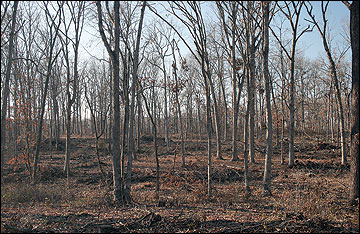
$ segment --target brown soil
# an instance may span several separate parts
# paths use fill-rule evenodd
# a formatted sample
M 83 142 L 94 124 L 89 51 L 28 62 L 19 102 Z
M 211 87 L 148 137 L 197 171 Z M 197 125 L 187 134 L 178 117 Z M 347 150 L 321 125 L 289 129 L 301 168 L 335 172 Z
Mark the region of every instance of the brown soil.
M 231 143 L 227 142 L 223 144 L 224 160 L 213 159 L 212 175 L 213 193 L 212 197 L 207 197 L 207 159 L 206 142 L 187 141 L 186 167 L 182 169 L 180 148 L 176 139 L 172 143 L 171 152 L 167 152 L 162 141 L 159 146 L 160 172 L 160 199 L 156 201 L 155 184 L 156 174 L 155 159 L 153 155 L 152 140 L 148 137 L 143 137 L 137 160 L 133 163 L 132 204 L 115 207 L 112 203 L 112 176 L 111 157 L 105 148 L 101 150 L 101 163 L 107 174 L 105 183 L 99 169 L 95 151 L 95 139 L 89 138 L 73 137 L 72 141 L 71 164 L 71 175 L 68 181 L 63 171 L 64 155 L 63 147 L 54 150 L 50 158 L 48 143 L 44 145 L 40 160 L 39 183 L 35 186 L 29 185 L 29 178 L 24 168 L 14 169 L 13 165 L 5 165 L 4 179 L 1 188 L 1 232 L 359 232 L 359 207 L 349 205 L 348 200 L 350 167 L 341 165 L 340 148 L 329 142 L 314 143 L 311 139 L 304 139 L 300 142 L 296 142 L 296 162 L 293 168 L 280 164 L 280 147 L 275 146 L 272 162 L 272 171 L 271 194 L 262 194 L 262 184 L 264 165 L 264 142 L 257 142 L 256 164 L 249 164 L 250 185 L 251 192 L 247 193 L 244 189 L 243 159 L 241 154 L 238 162 L 231 162 Z M 174 153 L 175 147 L 179 151 Z

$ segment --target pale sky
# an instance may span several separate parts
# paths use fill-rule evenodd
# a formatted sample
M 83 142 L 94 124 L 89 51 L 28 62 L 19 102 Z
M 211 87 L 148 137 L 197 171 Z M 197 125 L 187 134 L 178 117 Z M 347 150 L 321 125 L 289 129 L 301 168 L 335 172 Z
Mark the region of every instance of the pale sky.
M 345 47 L 346 44 L 341 34 L 345 34 L 345 28 L 349 27 L 349 20 L 350 14 L 348 8 L 340 1 L 330 1 L 327 14 L 328 23 L 330 30 L 331 38 L 333 38 L 332 45 L 334 47 Z M 306 57 L 313 60 L 320 56 L 324 57 L 325 54 L 320 35 L 316 28 L 314 28 L 313 32 L 305 33 L 299 40 L 297 46 L 297 50 L 303 52 Z M 102 57 L 103 50 L 105 49 L 99 35 L 93 30 L 88 30 L 90 33 L 95 34 L 97 38 L 89 34 L 85 31 L 81 43 L 90 53 L 98 57 Z M 215 3 L 211 2 L 205 2 L 201 5 L 204 12 L 204 18 L 213 22 L 217 20 L 215 15 L 216 9 Z M 314 7 L 313 11 L 318 22 L 322 22 L 320 7 L 321 3 L 319 0 L 311 3 Z M 300 29 L 306 27 L 309 23 L 304 21 L 304 18 L 309 18 L 305 7 L 303 7 L 300 19 Z M 148 9 L 145 9 L 145 15 L 144 26 L 149 22 L 149 18 L 153 17 L 154 14 Z M 346 56 L 349 60 L 351 57 L 351 51 L 349 50 Z M 107 58 L 107 53 L 105 50 L 105 55 Z M 290 33 L 287 37 L 291 37 Z M 87 53 L 85 53 L 85 57 L 87 57 Z M 272 37 L 271 32 L 269 37 Z M 163 2 L 165 6 L 167 4 Z M 186 55 L 184 51 L 183 55 Z
M 333 38 L 332 47 L 340 46 L 338 47 L 345 46 L 344 40 L 341 34 L 347 32 L 349 33 L 350 12 L 348 8 L 340 1 L 330 1 L 327 13 L 328 23 L 330 30 L 330 37 Z M 303 47 L 305 54 L 305 56 L 309 58 L 314 59 L 321 55 L 325 56 L 324 50 L 321 37 L 317 29 L 315 27 L 313 31 L 314 32 L 306 33 L 299 40 L 299 47 Z M 311 3 L 314 7 L 313 11 L 318 22 L 322 24 L 321 1 L 316 1 Z M 308 14 L 305 7 L 302 11 L 301 17 L 302 19 L 306 18 L 309 19 Z M 350 58 L 351 54 L 350 49 L 347 53 L 347 57 Z M 304 25 L 310 24 L 307 21 Z

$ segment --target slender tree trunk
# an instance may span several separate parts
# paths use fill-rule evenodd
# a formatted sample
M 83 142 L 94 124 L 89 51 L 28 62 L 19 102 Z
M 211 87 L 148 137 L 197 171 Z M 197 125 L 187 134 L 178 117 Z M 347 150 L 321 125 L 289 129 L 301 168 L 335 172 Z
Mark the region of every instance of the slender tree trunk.
M 279 113 L 278 106 L 276 104 L 274 92 L 272 79 L 271 75 L 269 75 L 270 83 L 271 94 L 273 98 L 272 97 L 273 103 L 273 105 L 275 109 L 276 123 L 276 146 L 280 145 L 279 144 L 279 138 L 280 140 L 279 131 L 279 121 L 280 123 L 279 117 Z
M 144 95 L 143 91 L 141 91 L 142 96 L 145 103 L 145 107 L 149 116 L 154 132 L 153 138 L 154 148 L 154 153 L 156 165 L 156 184 L 155 193 L 156 191 L 155 199 L 159 202 L 160 183 L 159 178 L 159 170 L 160 170 L 158 154 L 157 135 L 156 117 L 155 112 L 151 113 L 150 109 L 145 96 Z
M 138 110 L 137 117 L 137 151 L 140 151 L 141 149 L 140 143 L 141 131 L 141 110 L 142 112 L 141 103 L 141 99 L 140 95 L 141 96 L 139 92 L 137 92 L 137 106 Z
M 255 114 L 255 90 L 256 92 L 255 85 L 255 49 L 251 48 L 250 52 L 249 71 L 250 79 L 250 83 L 248 84 L 250 87 L 250 97 L 249 95 L 250 100 L 249 119 L 249 147 L 250 163 L 255 163 L 255 143 L 254 139 L 255 127 L 255 120 L 254 122 Z
M 85 87 L 85 97 L 89 107 L 92 120 L 95 130 L 95 138 L 96 142 L 95 143 L 97 160 L 98 162 L 99 169 L 103 178 L 104 182 L 107 183 L 107 180 L 106 175 L 102 167 L 100 159 L 99 146 L 99 140 L 104 131 L 102 128 L 101 132 L 102 131 L 99 135 L 98 130 L 98 129 L 96 126 L 96 117 L 92 106 L 90 100 L 87 95 L 86 85 Z
M 48 64 L 48 72 L 46 76 L 45 86 L 41 104 L 41 110 L 39 123 L 38 127 L 37 132 L 36 149 L 34 157 L 33 174 L 32 183 L 35 184 L 36 184 L 37 166 L 39 159 L 40 145 L 42 137 L 43 121 L 43 116 L 44 118 L 46 99 L 47 93 L 49 80 L 51 75 L 51 67 L 52 65 L 51 60 L 52 56 L 52 52 L 50 52 L 50 58 Z
M 83 18 L 80 16 L 83 16 L 84 6 L 82 2 L 79 6 L 70 5 L 66 3 L 72 12 L 72 23 L 75 28 L 75 41 L 73 41 L 74 54 L 73 71 L 73 95 L 70 94 L 70 81 L 71 83 L 70 75 L 71 77 L 70 71 L 69 52 L 67 47 L 68 45 L 66 42 L 66 50 L 63 50 L 67 53 L 65 55 L 67 66 L 67 82 L 66 86 L 67 104 L 66 115 L 67 113 L 66 132 L 66 149 L 64 170 L 66 173 L 68 180 L 70 173 L 70 153 L 71 137 L 71 133 L 74 132 L 80 134 L 78 117 L 79 115 L 79 108 L 78 101 L 80 97 L 78 94 L 79 90 L 77 89 L 78 77 L 78 51 L 81 35 Z M 73 109 L 73 128 L 71 132 L 71 109 L 76 100 L 77 102 Z M 68 41 L 67 28 L 65 33 L 66 41 Z M 79 10 L 78 11 L 76 16 L 75 9 Z M 65 15 L 64 17 L 64 25 L 65 23 Z
M 232 72 L 232 104 L 233 108 L 232 117 L 232 126 L 233 124 L 232 131 L 232 161 L 238 161 L 237 140 L 237 130 L 238 110 L 239 106 L 237 100 L 237 72 L 236 65 L 237 67 L 236 61 L 235 40 L 235 22 L 233 22 L 232 27 L 232 44 L 231 48 Z
M 168 117 L 168 108 L 167 86 L 167 78 L 164 58 L 162 61 L 163 68 L 164 82 L 164 110 L 165 128 L 165 140 L 167 148 L 168 153 L 170 149 L 169 134 Z
M 67 180 L 69 178 L 70 170 L 69 165 L 70 167 L 70 155 L 71 129 L 71 106 L 70 101 L 72 100 L 68 100 L 67 108 L 66 113 L 66 142 L 65 157 L 64 172 L 65 172 L 67 176 Z
M 129 141 L 128 147 L 129 145 L 129 150 L 127 166 L 126 181 L 124 197 L 125 195 L 125 201 L 129 203 L 131 202 L 131 179 L 132 161 L 134 157 L 135 159 L 135 154 L 133 137 L 134 127 L 134 116 L 135 110 L 134 112 L 135 104 L 135 89 L 137 82 L 137 77 L 138 63 L 140 43 L 142 27 L 143 23 L 144 13 L 146 5 L 146 1 L 144 1 L 142 6 L 139 24 L 137 35 L 136 45 L 134 53 L 134 57 L 132 75 L 131 98 L 130 115 L 129 122 L 130 120 L 129 127 L 129 133 L 128 137 Z
M 332 56 L 327 44 L 326 38 L 323 37 L 323 42 L 325 50 L 327 54 L 328 59 L 330 63 L 330 70 L 331 76 L 334 81 L 334 83 L 336 90 L 336 96 L 338 104 L 338 114 L 340 118 L 340 122 L 339 124 L 341 139 L 342 164 L 346 164 L 347 160 L 346 155 L 346 142 L 345 129 L 344 122 L 345 124 L 344 117 L 344 113 L 342 101 L 341 96 L 341 91 L 339 85 L 335 64 L 332 58 Z
M 295 156 L 294 151 L 294 111 L 295 113 L 294 104 L 295 106 L 294 99 L 294 88 L 295 84 L 294 73 L 294 57 L 291 62 L 291 69 L 290 74 L 291 72 L 290 79 L 290 90 L 289 97 L 290 95 L 289 108 L 289 117 L 290 115 L 289 122 L 289 167 L 293 167 L 294 165 L 294 160 Z
M 128 85 L 129 77 L 130 75 L 128 69 L 129 71 L 128 65 L 129 63 L 127 54 L 125 53 L 126 58 L 123 61 L 123 87 L 124 107 L 123 124 L 123 128 L 121 142 L 120 170 L 121 186 L 121 195 L 122 193 L 123 195 L 124 191 L 123 185 L 125 184 L 125 155 L 128 154 L 128 149 L 129 145 L 126 146 L 128 133 L 129 129 L 129 98 Z
M 216 98 L 214 86 L 212 80 L 213 79 L 209 79 L 209 85 L 213 101 L 213 104 L 214 118 L 215 116 L 214 121 L 216 137 L 216 146 L 217 152 L 216 157 L 221 160 L 223 159 L 221 153 L 221 133 L 220 120 L 218 103 Z
M 340 118 L 339 127 L 340 131 L 340 135 L 341 147 L 342 157 L 341 162 L 343 165 L 347 163 L 346 150 L 346 136 L 344 122 L 345 124 L 344 117 L 344 113 L 342 101 L 341 96 L 341 90 L 340 90 L 336 72 L 335 67 L 332 66 L 335 65 L 333 62 L 329 62 L 332 64 L 331 67 L 331 75 L 334 79 L 336 91 L 337 95 L 336 94 L 338 105 L 338 114 Z
M 289 107 L 289 162 L 288 164 L 290 168 L 294 166 L 294 161 L 295 157 L 294 150 L 294 140 L 295 128 L 294 124 L 295 106 L 295 98 L 294 100 L 295 93 L 294 95 L 295 89 L 295 55 L 296 37 L 296 33 L 294 33 L 293 36 L 293 43 L 291 52 L 290 63 L 290 78 Z
M 263 60 L 263 73 L 265 85 L 266 110 L 267 125 L 266 142 L 267 140 L 266 151 L 265 163 L 264 178 L 264 184 L 263 189 L 270 192 L 271 176 L 271 168 L 272 146 L 272 116 L 271 111 L 270 88 L 270 81 L 268 67 L 269 42 L 269 2 L 263 2 Z
M 304 104 L 305 100 L 304 87 L 304 81 L 303 76 L 300 77 L 301 85 L 301 126 L 302 132 L 301 130 L 301 135 L 303 138 L 305 131 L 305 111 Z
M 249 115 L 250 103 L 249 94 L 248 97 L 246 111 L 245 117 L 244 132 L 244 177 L 245 189 L 248 193 L 250 190 L 250 185 L 248 169 L 248 165 L 249 149 L 249 143 L 248 145 L 249 137 Z M 249 85 L 250 82 L 248 74 L 247 73 L 247 77 L 248 93 L 250 88 Z
M 212 142 L 211 144 L 212 138 L 211 113 L 210 104 L 211 106 L 210 99 L 209 88 L 207 87 L 207 83 L 206 86 L 206 116 L 207 114 L 206 121 L 207 128 L 208 142 L 208 163 L 207 165 L 208 169 L 207 173 L 208 179 L 208 195 L 211 196 L 212 194 L 212 189 L 211 185 L 212 181 L 211 182 L 212 167 L 211 152 Z
M 179 99 L 179 93 L 180 91 L 178 82 L 177 71 L 177 67 L 175 55 L 175 46 L 173 43 L 172 47 L 173 59 L 173 72 L 175 79 L 175 97 L 177 109 L 178 119 L 178 125 L 179 129 L 178 129 L 180 136 L 181 140 L 182 160 L 182 167 L 185 167 L 185 149 L 184 136 L 183 125 L 182 116 Z M 175 43 L 175 41 L 172 42 Z
M 200 111 L 201 107 L 200 102 L 200 97 L 196 98 L 198 99 L 197 102 L 197 111 L 198 123 L 197 128 L 198 126 L 198 137 L 197 146 L 197 150 L 200 150 L 200 146 L 199 146 L 201 142 L 201 115 Z
M 280 145 L 281 149 L 280 162 L 281 165 L 285 163 L 284 158 L 284 154 L 285 148 L 284 150 L 285 130 L 285 117 L 283 112 L 281 122 L 281 143 Z M 283 107 L 284 105 L 282 100 L 282 109 L 284 112 L 284 107 Z

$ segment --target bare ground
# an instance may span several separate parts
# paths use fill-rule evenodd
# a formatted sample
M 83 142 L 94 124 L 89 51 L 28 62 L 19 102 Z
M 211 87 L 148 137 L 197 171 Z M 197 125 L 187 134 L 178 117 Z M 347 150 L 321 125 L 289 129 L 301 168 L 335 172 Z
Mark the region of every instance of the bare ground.
M 169 154 L 164 146 L 160 144 L 160 199 L 156 200 L 155 186 L 156 170 L 151 138 L 143 138 L 142 147 L 133 166 L 132 204 L 116 207 L 112 204 L 111 167 L 111 157 L 105 148 L 101 152 L 101 163 L 107 173 L 105 183 L 98 166 L 95 151 L 95 139 L 76 137 L 72 138 L 71 175 L 68 181 L 62 170 L 64 161 L 64 152 L 62 147 L 50 156 L 48 144 L 44 144 L 40 161 L 39 185 L 30 186 L 28 175 L 23 167 L 14 170 L 13 165 L 5 165 L 4 181 L 1 186 L 1 232 L 226 232 L 359 232 L 359 205 L 353 206 L 348 205 L 349 177 L 349 165 L 341 166 L 340 149 L 332 143 L 306 138 L 296 142 L 296 162 L 293 168 L 280 164 L 280 148 L 275 145 L 272 166 L 271 196 L 262 194 L 262 184 L 264 164 L 264 146 L 262 142 L 257 142 L 256 164 L 249 164 L 250 183 L 251 193 L 244 192 L 243 169 L 243 159 L 241 154 L 239 162 L 232 162 L 230 141 L 223 144 L 224 160 L 213 159 L 213 196 L 207 197 L 207 159 L 206 142 L 187 141 L 186 145 L 187 151 L 185 168 L 181 168 L 181 153 L 174 154 L 177 142 L 173 142 Z

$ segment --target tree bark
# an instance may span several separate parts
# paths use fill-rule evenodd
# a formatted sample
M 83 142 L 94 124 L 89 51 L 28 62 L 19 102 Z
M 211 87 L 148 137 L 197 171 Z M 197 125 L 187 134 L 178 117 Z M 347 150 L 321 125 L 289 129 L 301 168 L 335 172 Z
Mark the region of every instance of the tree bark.
M 244 131 L 244 177 L 245 189 L 248 193 L 250 191 L 248 167 L 249 146 L 248 142 L 249 140 L 249 118 L 250 102 L 249 93 L 247 103 L 245 118 Z M 249 74 L 246 74 L 247 80 L 247 88 L 248 93 L 250 92 L 249 89 L 250 89 L 249 82 L 250 84 Z M 247 73 L 249 72 L 247 68 Z
M 114 4 L 115 21 L 114 28 L 114 50 L 112 50 L 106 38 L 104 31 L 102 20 L 102 15 L 101 2 L 97 1 L 98 25 L 100 34 L 103 42 L 108 52 L 111 59 L 112 65 L 112 96 L 113 100 L 112 107 L 113 120 L 112 131 L 112 159 L 113 181 L 113 199 L 116 204 L 118 204 L 123 200 L 122 187 L 120 176 L 120 123 L 119 89 L 119 50 L 120 22 L 119 11 L 120 5 L 119 1 L 115 1 Z
M 5 162 L 4 159 L 6 136 L 6 117 L 7 107 L 9 92 L 9 86 L 11 70 L 13 53 L 14 41 L 15 28 L 16 24 L 16 19 L 18 3 L 19 2 L 15 1 L 13 6 L 12 21 L 11 31 L 9 37 L 9 47 L 8 52 L 6 69 L 5 78 L 5 85 L 2 98 L 1 119 L 1 182 L 3 178 L 3 167 Z
M 270 192 L 271 176 L 271 168 L 272 146 L 272 115 L 271 111 L 270 88 L 270 81 L 268 67 L 269 42 L 269 5 L 270 3 L 266 1 L 262 3 L 263 5 L 263 72 L 265 87 L 266 109 L 267 126 L 266 139 L 266 155 L 265 159 L 264 180 L 264 184 L 263 189 Z
M 359 65 L 359 37 L 360 39 L 359 30 L 359 1 L 353 1 L 350 7 L 350 32 L 351 38 L 352 60 L 352 98 L 351 109 L 352 107 L 351 116 L 351 143 L 350 147 L 351 167 L 351 171 L 350 196 L 350 201 L 353 205 L 355 203 L 355 199 L 359 198 L 359 133 Z
M 249 97 L 250 101 L 249 116 L 249 149 L 250 163 L 255 163 L 255 118 L 255 94 L 256 90 L 255 85 L 255 47 L 254 49 L 252 44 L 250 47 L 249 72 L 250 83 L 248 83 L 249 87 L 250 87 L 249 91 L 250 93 Z

